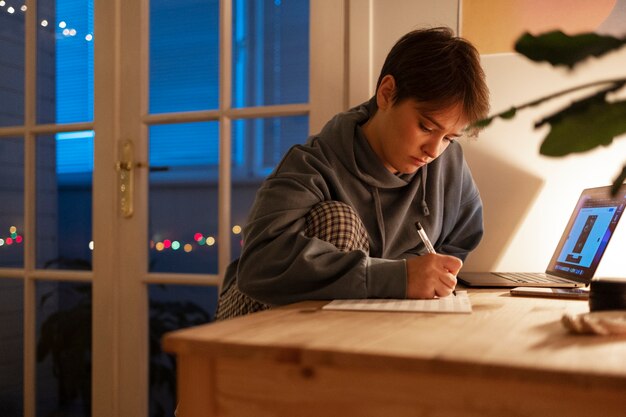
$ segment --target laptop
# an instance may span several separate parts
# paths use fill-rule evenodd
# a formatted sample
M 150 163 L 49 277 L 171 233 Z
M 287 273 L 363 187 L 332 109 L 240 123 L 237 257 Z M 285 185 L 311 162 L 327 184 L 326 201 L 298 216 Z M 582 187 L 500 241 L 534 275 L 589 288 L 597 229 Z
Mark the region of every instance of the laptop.
M 615 196 L 610 195 L 610 186 L 593 188 L 583 190 L 552 257 L 544 273 L 461 272 L 457 278 L 459 282 L 471 287 L 530 287 L 573 288 L 587 286 L 592 279 L 626 206 L 626 185 L 623 185 Z

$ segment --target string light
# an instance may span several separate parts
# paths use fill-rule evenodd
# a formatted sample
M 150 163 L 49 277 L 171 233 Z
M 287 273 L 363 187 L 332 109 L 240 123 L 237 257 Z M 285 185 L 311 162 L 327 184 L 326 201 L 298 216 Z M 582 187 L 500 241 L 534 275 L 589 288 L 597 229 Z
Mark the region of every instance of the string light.
M 161 240 L 160 234 L 156 234 L 154 238 L 149 241 L 149 245 L 150 249 L 160 252 L 170 249 L 174 251 L 178 251 L 182 249 L 185 253 L 191 253 L 194 249 L 193 243 L 195 242 L 198 246 L 204 246 L 211 247 L 216 245 L 217 243 L 216 237 L 212 236 L 205 236 L 199 232 L 193 233 L 193 242 L 182 242 L 177 240 L 165 239 Z M 232 227 L 232 233 L 238 235 L 242 232 L 242 228 L 239 224 Z M 243 246 L 243 239 L 238 240 L 239 245 Z
M 176 251 L 182 249 L 185 253 L 189 253 L 193 251 L 193 244 L 181 242 L 177 240 L 163 239 L 165 240 L 157 242 L 154 240 L 149 240 L 149 246 L 151 250 L 155 249 L 160 252 L 169 249 Z M 22 235 L 18 234 L 18 230 L 14 225 L 9 228 L 10 235 L 0 239 L 0 247 L 5 246 L 10 246 L 16 244 L 22 244 L 24 239 Z M 194 236 L 194 240 L 198 245 L 210 247 L 215 246 L 217 242 L 215 236 L 207 236 L 206 238 L 200 233 L 196 233 Z M 237 225 L 233 227 L 233 233 L 237 234 L 241 232 L 240 228 Z M 88 244 L 89 250 L 94 251 L 94 242 L 92 239 Z M 243 245 L 243 240 L 240 240 L 238 244 Z
M 19 235 L 18 231 L 16 226 L 11 226 L 8 228 L 9 234 L 10 235 L 3 238 L 0 238 L 0 247 L 5 246 L 11 246 L 14 244 L 21 244 L 23 241 L 23 236 Z
M 66 21 L 63 20 L 58 22 L 58 27 L 63 30 L 62 35 L 66 37 L 75 37 L 78 33 L 76 29 L 69 27 Z M 13 6 L 8 6 L 5 0 L 0 0 L 0 7 L 6 7 L 6 12 L 10 14 L 15 14 L 16 10 Z M 84 36 L 85 41 L 90 42 L 94 39 L 93 33 L 89 33 Z M 42 19 L 39 24 L 43 27 L 48 27 L 50 22 L 46 19 Z M 24 4 L 20 6 L 20 10 L 25 13 L 28 9 L 28 6 Z
M 169 249 L 176 251 L 182 249 L 185 253 L 189 253 L 193 251 L 193 245 L 189 243 L 182 243 L 177 240 L 164 239 L 163 241 L 155 242 L 155 240 L 149 240 L 149 248 L 161 252 Z M 9 246 L 15 244 L 21 244 L 24 236 L 17 234 L 17 228 L 12 226 L 9 230 L 12 232 L 10 237 L 0 238 L 0 247 L 5 246 Z M 194 239 L 198 245 L 210 247 L 216 245 L 217 242 L 214 236 L 203 237 L 201 233 L 195 233 Z M 94 251 L 94 241 L 92 240 L 87 244 L 90 251 Z M 240 240 L 238 244 L 243 245 L 243 240 Z M 237 234 L 236 228 L 232 231 Z

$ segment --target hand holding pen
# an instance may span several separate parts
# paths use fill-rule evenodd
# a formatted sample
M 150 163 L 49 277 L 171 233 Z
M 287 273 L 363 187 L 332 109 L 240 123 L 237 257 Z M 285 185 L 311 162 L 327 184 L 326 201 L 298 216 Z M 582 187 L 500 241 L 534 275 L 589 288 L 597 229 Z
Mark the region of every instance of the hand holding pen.
M 450 256 L 446 256 L 441 260 L 446 263 L 442 267 L 448 272 L 439 278 L 449 287 L 452 288 L 456 285 L 456 275 L 461 267 L 462 263 L 459 259 Z M 437 253 L 420 222 L 415 222 L 415 226 L 418 234 L 424 245 L 429 253 L 435 254 Z M 456 296 L 456 291 L 453 288 L 452 292 Z M 435 295 L 438 295 L 436 289 L 434 289 Z

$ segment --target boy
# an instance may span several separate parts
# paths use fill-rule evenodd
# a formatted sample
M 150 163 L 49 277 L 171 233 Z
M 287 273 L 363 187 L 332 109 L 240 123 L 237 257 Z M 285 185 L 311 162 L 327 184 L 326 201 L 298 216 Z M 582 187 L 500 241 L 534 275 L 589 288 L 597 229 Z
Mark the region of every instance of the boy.
M 244 245 L 241 256 L 228 267 L 218 307 L 218 320 L 302 300 L 350 298 L 428 298 L 447 296 L 454 290 L 458 273 L 467 254 L 478 245 L 483 233 L 482 202 L 459 145 L 454 141 L 474 122 L 487 116 L 489 105 L 485 78 L 476 49 L 446 27 L 412 31 L 400 39 L 388 54 L 378 79 L 375 96 L 368 102 L 335 117 L 316 135 L 309 138 L 305 145 L 293 147 L 259 189 L 244 231 Z M 437 254 L 427 253 L 414 225 L 419 220 L 431 239 Z

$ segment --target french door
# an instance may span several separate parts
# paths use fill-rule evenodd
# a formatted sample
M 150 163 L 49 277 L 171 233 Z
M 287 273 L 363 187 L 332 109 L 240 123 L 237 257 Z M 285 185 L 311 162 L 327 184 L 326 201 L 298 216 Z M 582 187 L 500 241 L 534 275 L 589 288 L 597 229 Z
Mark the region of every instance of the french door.
M 211 321 L 224 270 L 241 248 L 241 227 L 259 184 L 291 145 L 303 142 L 310 131 L 318 131 L 322 122 L 347 106 L 345 43 L 347 2 L 327 0 L 181 0 L 95 1 L 0 0 L 0 64 L 5 75 L 0 83 L 0 192 L 3 202 L 0 214 L 0 309 L 4 320 L 0 331 L 0 409 L 2 416 L 149 416 L 172 415 L 172 360 L 160 352 L 159 338 L 165 330 Z M 60 95 L 77 93 L 78 105 L 66 107 Z M 71 60 L 79 44 L 81 60 Z M 64 19 L 73 13 L 82 19 Z

